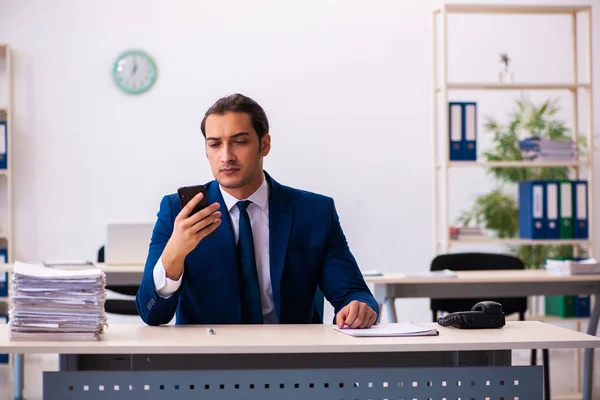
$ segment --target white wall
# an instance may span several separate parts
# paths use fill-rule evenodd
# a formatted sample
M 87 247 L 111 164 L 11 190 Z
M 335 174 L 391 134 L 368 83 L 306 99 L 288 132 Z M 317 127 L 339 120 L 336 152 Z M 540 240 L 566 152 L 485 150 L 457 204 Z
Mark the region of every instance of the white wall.
M 259 100 L 270 116 L 273 147 L 265 168 L 280 182 L 334 196 L 350 244 L 363 269 L 394 271 L 426 270 L 432 257 L 432 184 L 431 13 L 439 1 L 356 0 L 252 1 L 235 0 L 219 2 L 174 0 L 34 1 L 0 0 L 0 42 L 9 42 L 14 52 L 14 164 L 16 257 L 24 261 L 51 258 L 92 258 L 104 240 L 106 222 L 154 220 L 161 197 L 179 186 L 213 179 L 205 159 L 199 124 L 204 111 L 220 96 L 238 91 Z M 518 81 L 564 81 L 572 79 L 568 17 L 450 17 L 449 78 L 453 80 L 495 81 L 499 69 L 498 52 L 509 51 Z M 160 74 L 155 88 L 141 97 L 129 97 L 116 90 L 109 72 L 116 55 L 127 48 L 141 48 L 155 56 Z M 451 202 L 452 218 L 492 185 L 482 171 L 452 171 Z M 478 100 L 480 115 L 505 116 L 519 92 L 454 93 L 452 99 Z M 429 319 L 426 300 L 402 301 L 401 318 Z M 600 40 L 594 40 L 596 132 L 600 132 Z M 534 93 L 531 98 L 542 101 L 548 95 L 565 97 L 564 119 L 571 121 L 571 101 L 566 93 Z M 594 9 L 595 37 L 599 38 L 600 10 Z M 599 227 L 600 214 L 595 206 L 594 229 Z

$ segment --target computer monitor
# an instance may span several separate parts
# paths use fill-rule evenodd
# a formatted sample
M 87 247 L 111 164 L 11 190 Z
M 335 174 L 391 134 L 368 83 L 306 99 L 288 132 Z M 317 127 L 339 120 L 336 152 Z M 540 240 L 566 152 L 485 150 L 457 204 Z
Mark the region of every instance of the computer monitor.
M 141 265 L 145 264 L 148 253 L 151 236 L 154 227 L 154 223 L 109 223 L 107 226 L 107 232 L 105 248 L 105 263 L 115 265 Z

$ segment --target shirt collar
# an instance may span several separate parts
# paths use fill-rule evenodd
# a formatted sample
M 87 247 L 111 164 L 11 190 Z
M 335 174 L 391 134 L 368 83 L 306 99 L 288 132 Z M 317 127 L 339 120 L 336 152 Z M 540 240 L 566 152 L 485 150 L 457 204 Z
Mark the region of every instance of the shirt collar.
M 253 203 L 260 207 L 262 210 L 266 210 L 268 203 L 268 185 L 267 181 L 263 175 L 263 179 L 261 184 L 257 190 L 246 199 L 249 200 Z M 245 199 L 238 199 L 228 193 L 219 185 L 220 190 L 226 206 L 228 211 L 231 212 L 232 208 L 236 206 L 237 202 Z

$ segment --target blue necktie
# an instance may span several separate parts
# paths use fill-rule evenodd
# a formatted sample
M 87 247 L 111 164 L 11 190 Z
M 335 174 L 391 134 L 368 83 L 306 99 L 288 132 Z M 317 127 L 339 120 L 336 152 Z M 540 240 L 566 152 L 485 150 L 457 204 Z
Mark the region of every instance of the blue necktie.
M 242 316 L 242 323 L 249 324 L 259 324 L 263 323 L 262 309 L 260 289 L 258 280 L 251 224 L 249 216 L 247 212 L 247 208 L 252 202 L 248 200 L 237 202 L 240 215 L 239 220 L 239 235 L 237 247 L 240 284 L 240 293 Z

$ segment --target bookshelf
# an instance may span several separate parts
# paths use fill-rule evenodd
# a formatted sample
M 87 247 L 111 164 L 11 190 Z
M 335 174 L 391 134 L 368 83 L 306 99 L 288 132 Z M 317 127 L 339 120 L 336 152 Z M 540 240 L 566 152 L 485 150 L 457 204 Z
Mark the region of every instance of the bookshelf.
M 12 177 L 12 151 L 11 153 L 13 120 L 12 117 L 12 68 L 10 47 L 6 44 L 0 44 L 0 122 L 6 122 L 6 143 L 0 143 L 0 148 L 5 147 L 6 152 L 0 151 L 0 157 L 6 157 L 6 168 L 0 168 L 0 249 L 6 249 L 6 262 L 11 263 L 14 255 L 13 246 Z M 9 297 L 0 294 L 0 315 L 8 315 L 8 311 L 10 307 Z M 8 279 L 6 279 L 5 285 L 9 284 Z M 9 363 L 12 363 L 12 358 L 9 358 Z M 2 273 L 1 279 L 6 276 Z M 0 141 L 5 138 L 0 137 Z
M 432 214 L 434 255 L 448 253 L 451 247 L 458 244 L 479 245 L 551 245 L 562 244 L 575 246 L 575 255 L 579 252 L 580 246 L 586 246 L 588 256 L 593 257 L 593 249 L 591 245 L 594 237 L 593 220 L 593 121 L 592 72 L 592 47 L 591 43 L 592 21 L 591 7 L 583 5 L 568 6 L 479 4 L 447 4 L 433 11 L 432 22 L 433 83 L 432 87 L 433 109 L 433 194 L 434 198 Z M 587 199 L 588 209 L 588 238 L 579 240 L 519 239 L 521 238 L 499 239 L 491 237 L 469 237 L 454 239 L 450 235 L 449 204 L 449 170 L 455 168 L 484 168 L 486 167 L 520 168 L 527 167 L 569 167 L 572 180 L 580 179 L 581 172 L 585 170 L 588 187 Z M 586 132 L 586 160 L 532 161 L 450 161 L 449 149 L 448 107 L 450 94 L 453 90 L 472 91 L 489 91 L 508 90 L 523 91 L 546 90 L 564 90 L 572 95 L 573 114 L 572 137 L 573 141 L 578 142 L 580 127 Z M 522 14 L 541 15 L 545 14 L 562 15 L 571 19 L 571 36 L 573 77 L 569 81 L 559 83 L 545 82 L 513 82 L 509 83 L 493 82 L 448 82 L 448 16 L 452 14 Z M 585 76 L 579 77 L 577 18 L 580 13 L 584 15 L 586 28 L 585 41 Z M 580 106 L 578 98 L 581 92 L 586 102 L 587 120 L 581 125 L 579 114 Z

